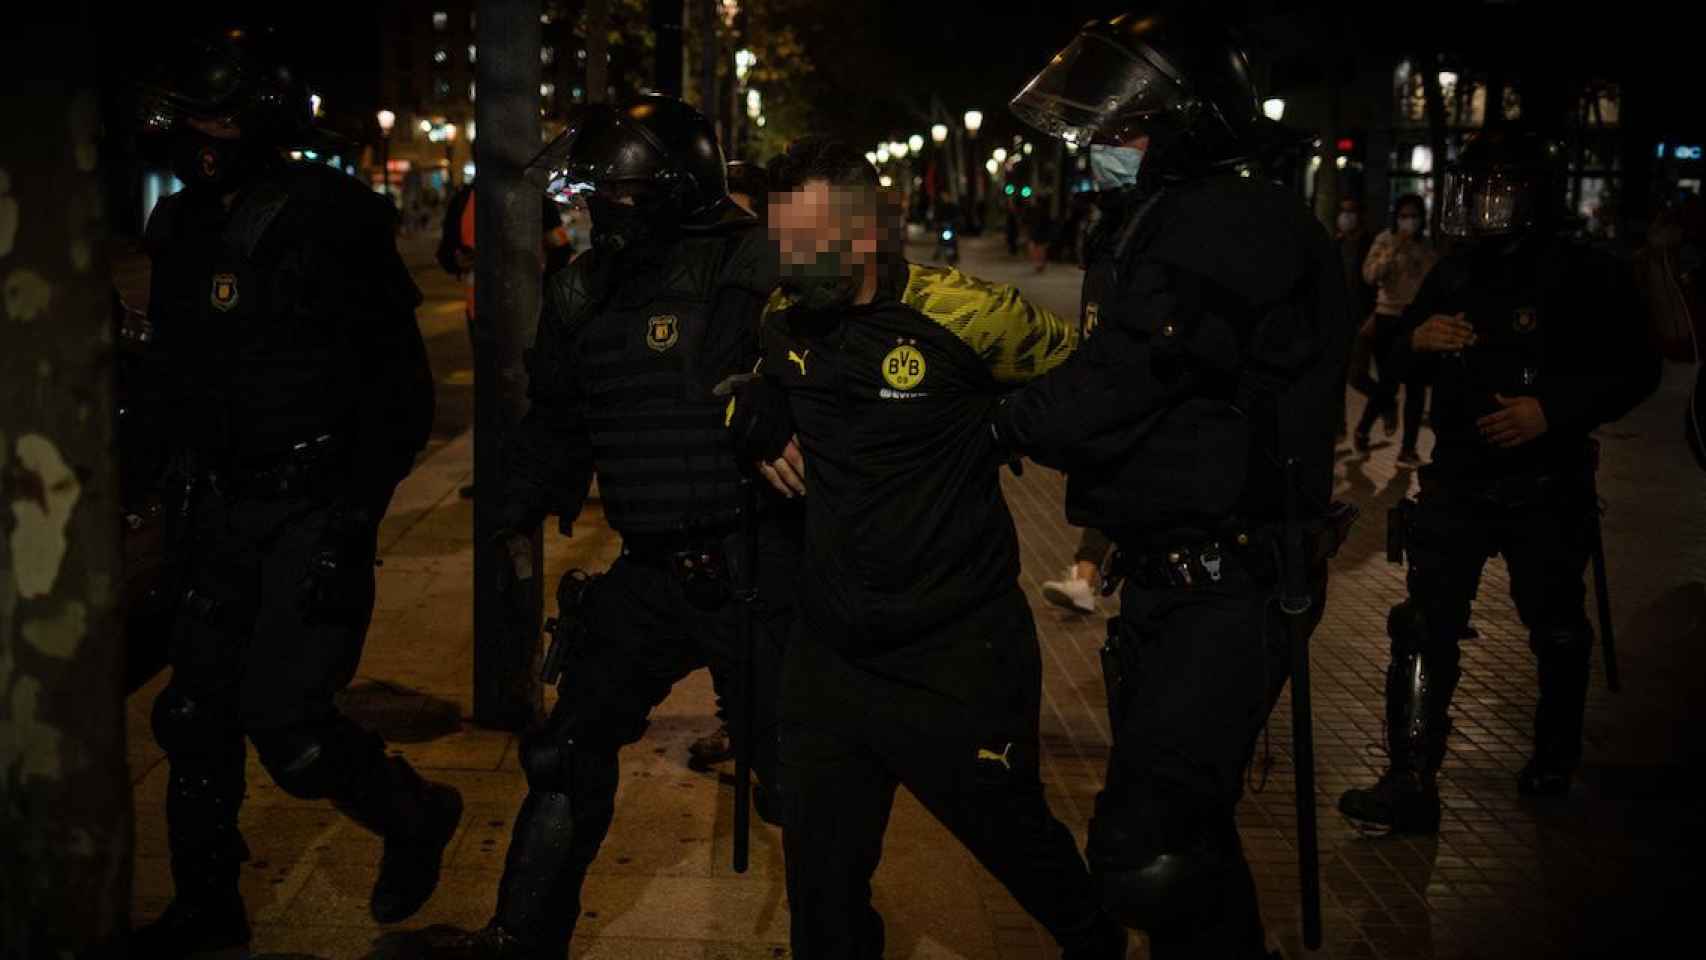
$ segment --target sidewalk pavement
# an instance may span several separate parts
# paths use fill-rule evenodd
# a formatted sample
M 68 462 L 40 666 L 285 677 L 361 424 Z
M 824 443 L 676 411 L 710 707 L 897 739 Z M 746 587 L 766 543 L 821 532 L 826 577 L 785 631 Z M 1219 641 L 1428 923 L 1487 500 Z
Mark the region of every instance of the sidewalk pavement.
M 1684 923 L 1705 815 L 1687 784 L 1701 757 L 1692 722 L 1706 693 L 1706 487 L 1679 441 L 1682 371 L 1671 370 L 1661 393 L 1629 419 L 1603 431 L 1607 547 L 1625 693 L 1608 695 L 1597 674 L 1589 708 L 1587 766 L 1572 798 L 1544 805 L 1518 800 L 1513 780 L 1525 757 L 1535 692 L 1534 664 L 1511 604 L 1502 561 L 1489 563 L 1474 621 L 1482 638 L 1466 644 L 1455 739 L 1442 784 L 1448 815 L 1437 839 L 1361 837 L 1332 810 L 1338 792 L 1378 774 L 1386 610 L 1403 596 L 1402 570 L 1384 562 L 1384 510 L 1413 488 L 1413 472 L 1396 468 L 1390 443 L 1364 457 L 1341 450 L 1339 493 L 1363 506 L 1363 519 L 1336 565 L 1328 610 L 1312 645 L 1327 958 L 1444 958 L 1629 955 Z M 379 602 L 359 676 L 340 702 L 429 776 L 455 783 L 469 803 L 437 894 L 417 918 L 392 930 L 374 926 L 366 907 L 380 844 L 326 806 L 285 797 L 252 758 L 243 827 L 254 855 L 242 874 L 258 957 L 409 958 L 435 926 L 479 927 L 489 917 L 514 815 L 526 788 L 511 735 L 471 724 L 471 505 L 455 495 L 471 474 L 471 439 L 466 432 L 436 449 L 404 483 L 382 528 Z M 728 779 L 687 770 L 686 745 L 713 726 L 710 684 L 702 672 L 683 682 L 655 713 L 645 739 L 623 751 L 616 821 L 588 881 L 573 957 L 606 960 L 778 960 L 789 956 L 779 833 L 755 819 L 751 871 L 738 877 L 729 868 L 733 792 Z M 1081 840 L 1107 760 L 1108 725 L 1097 653 L 1105 621 L 1047 607 L 1038 588 L 1069 565 L 1078 534 L 1061 520 L 1062 477 L 1037 467 L 1004 481 L 1022 544 L 1023 584 L 1033 599 L 1045 655 L 1044 774 L 1053 808 Z M 1040 960 L 1057 956 L 1047 938 L 951 837 L 902 791 L 874 889 L 888 924 L 890 960 Z M 1272 764 L 1265 789 L 1244 802 L 1239 819 L 1273 940 L 1299 958 L 1288 700 L 1272 718 Z M 170 898 L 162 812 L 166 765 L 148 730 L 148 710 L 165 677 L 131 697 L 128 735 L 137 811 L 136 921 L 153 918 Z M 1076 316 L 1078 270 L 1055 264 L 1042 276 L 973 239 L 961 269 L 1011 283 L 1062 314 Z M 549 584 L 568 567 L 602 568 L 620 547 L 593 503 L 567 540 L 547 531 Z

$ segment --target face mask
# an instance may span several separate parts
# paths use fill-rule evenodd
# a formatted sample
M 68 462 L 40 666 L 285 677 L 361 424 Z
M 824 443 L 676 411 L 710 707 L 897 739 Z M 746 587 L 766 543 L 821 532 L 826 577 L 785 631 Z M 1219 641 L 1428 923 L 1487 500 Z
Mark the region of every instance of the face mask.
M 212 190 L 222 193 L 230 192 L 259 167 L 259 155 L 247 148 L 243 138 L 220 138 L 189 128 L 175 132 L 171 144 L 171 159 L 173 174 L 190 190 Z
M 1397 218 L 1397 225 L 1398 233 L 1405 236 L 1415 236 L 1419 233 L 1420 227 L 1420 218 L 1409 216 L 1405 216 Z
M 1338 214 L 1337 221 L 1337 226 L 1340 232 L 1349 232 L 1355 230 L 1359 222 L 1359 217 L 1355 212 L 1343 211 Z
M 812 262 L 804 263 L 783 262 L 780 266 L 779 286 L 804 309 L 811 311 L 824 310 L 847 306 L 855 299 L 863 281 L 862 271 L 849 263 L 842 251 L 819 252 Z
M 642 201 L 633 205 L 622 204 L 594 193 L 586 197 L 586 204 L 592 220 L 592 240 L 595 247 L 614 253 L 630 253 L 660 242 L 667 237 L 662 212 L 656 205 Z
M 1135 184 L 1144 154 L 1142 150 L 1129 147 L 1116 147 L 1093 144 L 1090 151 L 1090 161 L 1093 184 L 1098 191 L 1112 191 Z

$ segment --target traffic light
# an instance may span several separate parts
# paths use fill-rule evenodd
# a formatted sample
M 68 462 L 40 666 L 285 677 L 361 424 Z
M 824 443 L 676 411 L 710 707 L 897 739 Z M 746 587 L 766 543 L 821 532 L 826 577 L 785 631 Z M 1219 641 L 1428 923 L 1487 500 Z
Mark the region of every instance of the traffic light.
M 1020 192 L 1020 197 L 1027 199 L 1033 195 L 1033 189 L 1028 185 L 1022 188 Z
M 1004 186 L 1004 194 L 1008 196 L 1013 196 L 1015 193 L 1015 188 L 1013 184 L 1010 183 Z

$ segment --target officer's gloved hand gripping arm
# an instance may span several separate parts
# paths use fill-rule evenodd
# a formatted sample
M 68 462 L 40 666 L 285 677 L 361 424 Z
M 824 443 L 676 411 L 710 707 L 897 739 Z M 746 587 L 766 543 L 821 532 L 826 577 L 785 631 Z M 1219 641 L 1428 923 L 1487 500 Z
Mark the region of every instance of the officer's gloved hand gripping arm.
M 1101 305 L 1102 322 L 1094 336 L 1084 340 L 1070 358 L 1005 398 L 995 414 L 994 429 L 1000 443 L 1010 450 L 1050 467 L 1067 471 L 1113 460 L 1130 451 L 1158 412 L 1164 409 L 1182 387 L 1179 382 L 1154 374 L 1167 372 L 1158 355 L 1158 340 L 1170 339 L 1186 328 L 1189 294 L 1180 292 L 1200 286 L 1189 274 L 1149 261 L 1138 266 L 1123 302 Z

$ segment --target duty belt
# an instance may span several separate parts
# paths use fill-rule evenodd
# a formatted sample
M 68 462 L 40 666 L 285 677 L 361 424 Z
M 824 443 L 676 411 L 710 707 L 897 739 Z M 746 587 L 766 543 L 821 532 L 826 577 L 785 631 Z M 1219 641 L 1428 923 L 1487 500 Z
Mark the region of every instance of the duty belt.
M 1219 537 L 1182 535 L 1173 541 L 1163 537 L 1137 548 L 1119 544 L 1109 557 L 1103 573 L 1103 595 L 1113 594 L 1123 579 L 1129 579 L 1137 586 L 1152 589 L 1206 588 L 1219 584 L 1235 565 L 1259 583 L 1277 583 L 1281 573 L 1283 526 L 1272 523 L 1241 528 Z M 1337 553 L 1358 513 L 1355 507 L 1335 501 L 1324 515 L 1303 524 L 1303 560 L 1312 569 Z
M 247 498 L 276 499 L 329 493 L 340 468 L 345 466 L 345 446 L 342 439 L 331 434 L 322 434 L 311 439 L 298 442 L 277 458 L 233 464 L 209 469 L 207 475 L 210 485 L 223 496 Z

